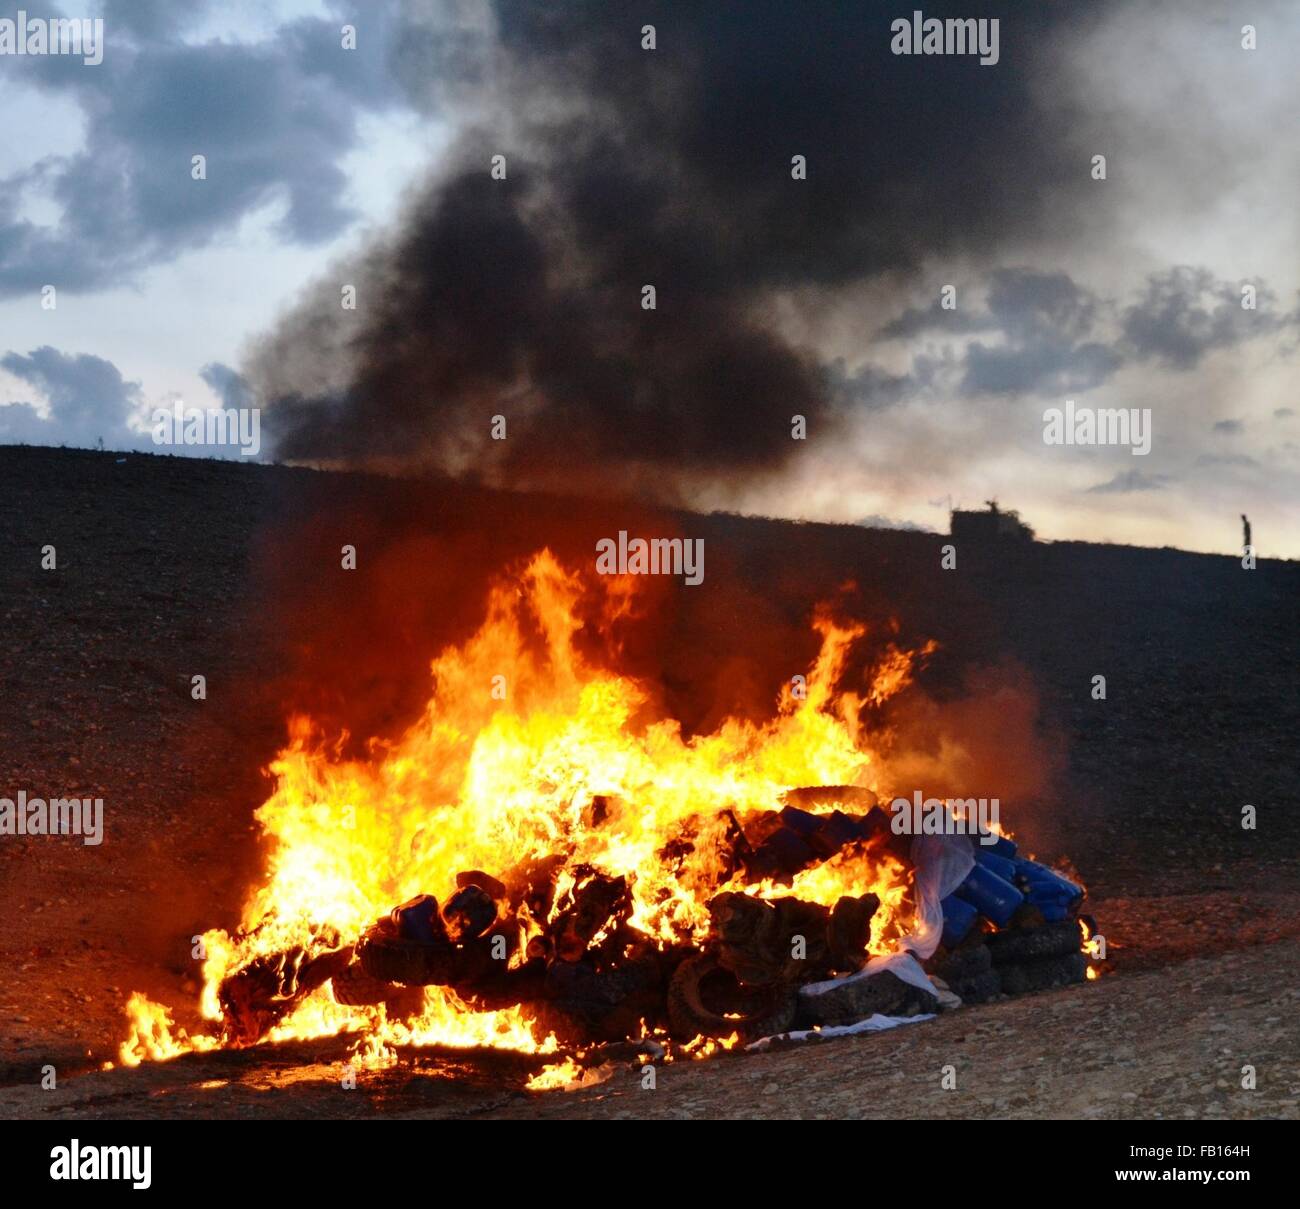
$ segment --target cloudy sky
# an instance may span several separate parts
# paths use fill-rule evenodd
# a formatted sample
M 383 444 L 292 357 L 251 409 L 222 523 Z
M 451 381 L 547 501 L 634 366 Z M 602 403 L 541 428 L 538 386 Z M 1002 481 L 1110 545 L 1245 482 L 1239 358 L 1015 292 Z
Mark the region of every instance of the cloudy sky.
M 331 463 L 428 465 L 509 485 L 644 489 L 698 506 L 944 529 L 948 504 L 1016 506 L 1043 536 L 1231 551 L 1247 511 L 1263 556 L 1300 557 L 1300 82 L 1300 7 L 1277 0 L 1241 4 L 943 5 L 927 13 L 1001 16 L 999 63 L 890 54 L 890 23 L 915 5 L 452 2 L 297 0 L 107 0 L 61 11 L 105 18 L 105 61 L 0 56 L 0 442 L 152 449 L 148 416 L 160 404 L 265 406 L 266 456 Z M 1043 412 L 1069 400 L 1078 407 L 1151 409 L 1152 449 L 1045 446 Z M 495 413 L 515 425 L 503 449 L 485 439 Z M 340 284 L 358 285 L 357 311 L 340 311 Z M 793 413 L 808 416 L 809 440 L 789 440 Z M 192 155 L 207 156 L 207 180 L 191 179 Z M 496 153 L 508 159 L 506 182 L 488 173 Z M 654 313 L 640 305 L 649 281 L 660 294 Z M 343 24 L 356 25 L 356 50 L 341 47 Z M 792 156 L 806 156 L 807 179 L 791 178 Z M 1106 156 L 1106 180 L 1093 179 L 1092 156 Z M 1245 23 L 1256 26 L 1257 49 L 1242 48 Z

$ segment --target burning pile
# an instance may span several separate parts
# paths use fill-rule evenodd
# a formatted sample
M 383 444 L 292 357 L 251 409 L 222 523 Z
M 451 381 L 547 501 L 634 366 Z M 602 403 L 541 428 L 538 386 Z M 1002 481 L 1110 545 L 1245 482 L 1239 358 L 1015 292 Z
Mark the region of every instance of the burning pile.
M 863 694 L 838 689 L 850 647 L 865 631 L 818 616 L 821 651 L 801 687 L 784 689 L 774 719 L 758 724 L 730 718 L 711 734 L 684 738 L 677 721 L 655 717 L 645 685 L 600 667 L 587 654 L 594 638 L 616 650 L 618 625 L 636 610 L 629 580 L 608 576 L 589 586 L 544 551 L 490 594 L 485 623 L 472 638 L 433 661 L 434 694 L 422 718 L 395 742 L 371 740 L 366 760 L 347 759 L 296 718 L 291 743 L 272 766 L 278 786 L 257 817 L 274 842 L 267 879 L 246 902 L 241 931 L 206 933 L 202 1014 L 215 1024 L 210 1036 L 173 1035 L 166 1010 L 136 995 L 129 1006 L 136 1027 L 121 1053 L 125 1062 L 218 1046 L 356 1032 L 362 1059 L 385 1062 L 403 1045 L 492 1046 L 544 1053 L 569 1045 L 672 1037 L 695 1053 L 830 1019 L 824 991 L 871 982 L 871 995 L 851 994 L 856 1006 L 905 1014 L 933 1006 L 929 993 L 880 994 L 894 980 L 862 967 L 928 925 L 909 837 L 893 834 L 863 717 L 908 682 L 918 653 L 886 647 Z M 1021 902 L 998 923 L 1013 929 L 1046 921 L 1038 907 Z M 944 903 L 945 921 L 984 866 L 966 857 L 959 894 Z M 942 960 L 954 960 L 961 940 L 946 924 Z M 982 936 L 972 914 L 961 931 Z
M 706 902 L 708 922 L 702 937 L 686 929 L 661 938 L 635 925 L 635 876 L 572 860 L 563 852 L 526 861 L 497 877 L 476 869 L 456 874 L 454 889 L 442 904 L 426 893 L 410 898 L 347 940 L 336 930 L 314 932 L 310 944 L 256 959 L 225 976 L 217 989 L 222 1021 L 231 1039 L 249 1044 L 266 1035 L 327 981 L 336 1006 L 383 1009 L 386 1020 L 412 1020 L 424 1011 L 423 987 L 441 987 L 470 1013 L 523 1007 L 542 1033 L 569 1045 L 667 1034 L 679 1039 L 751 1040 L 792 1026 L 799 983 L 857 970 L 865 963 L 882 900 L 878 893 L 840 894 L 831 905 L 767 889 L 788 885 L 822 861 L 831 882 L 853 866 L 883 868 L 896 881 L 888 896 L 897 906 L 907 901 L 905 866 L 883 810 L 856 817 L 837 809 L 819 815 L 790 805 L 750 819 L 748 834 L 731 809 L 712 822 L 684 828 L 657 851 L 656 858 L 677 876 L 688 877 L 702 835 L 720 888 Z M 610 803 L 598 794 L 588 806 L 586 827 L 600 829 L 613 816 Z M 869 792 L 846 787 L 822 791 L 828 800 L 873 798 Z

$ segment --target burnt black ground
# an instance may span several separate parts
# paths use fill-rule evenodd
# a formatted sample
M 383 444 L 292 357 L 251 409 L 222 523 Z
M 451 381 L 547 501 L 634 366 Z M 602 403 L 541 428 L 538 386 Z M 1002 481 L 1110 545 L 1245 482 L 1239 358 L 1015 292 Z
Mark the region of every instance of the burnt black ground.
M 0 450 L 0 793 L 98 793 L 105 798 L 107 842 L 91 849 L 72 839 L 0 838 L 1 1065 L 11 1081 L 26 1081 L 46 1058 L 73 1070 L 112 1056 L 130 989 L 175 1003 L 193 989 L 189 936 L 233 921 L 260 858 L 250 816 L 268 790 L 261 770 L 283 739 L 286 710 L 300 706 L 364 735 L 397 731 L 426 700 L 428 656 L 477 625 L 488 575 L 545 543 L 574 563 L 590 559 L 595 537 L 628 531 L 681 532 L 706 539 L 706 582 L 697 590 L 655 583 L 655 619 L 627 654 L 634 670 L 659 677 L 667 705 L 690 726 L 704 727 L 732 709 L 758 713 L 815 648 L 805 625 L 813 602 L 840 594 L 847 610 L 884 626 L 896 616 L 900 642 L 933 637 L 941 647 L 919 679 L 928 700 L 963 702 L 963 724 L 990 760 L 1005 733 L 1011 763 L 1023 738 L 993 704 L 980 715 L 978 685 L 1031 684 L 1039 702 L 1033 749 L 1052 771 L 1032 793 L 1006 793 L 1006 819 L 1042 856 L 1068 855 L 1102 905 L 1114 901 L 1138 967 L 1141 950 L 1170 962 L 1231 943 L 1265 944 L 1291 932 L 1300 877 L 1300 808 L 1297 771 L 1300 564 L 1267 560 L 1248 573 L 1235 557 L 1101 545 L 1040 543 L 1023 550 L 960 548 L 957 571 L 940 569 L 941 536 L 719 516 L 695 517 L 630 505 L 512 496 L 470 488 L 281 467 L 11 447 Z M 1141 901 L 1171 903 L 1158 935 L 1143 936 Z M 337 550 L 346 541 L 359 546 L 359 569 L 344 580 Z M 190 676 L 208 676 L 208 701 L 190 699 Z M 57 547 L 58 571 L 39 569 L 43 545 Z M 1091 699 L 1091 677 L 1107 676 L 1107 700 Z M 1258 809 L 1256 830 L 1239 825 L 1244 804 Z

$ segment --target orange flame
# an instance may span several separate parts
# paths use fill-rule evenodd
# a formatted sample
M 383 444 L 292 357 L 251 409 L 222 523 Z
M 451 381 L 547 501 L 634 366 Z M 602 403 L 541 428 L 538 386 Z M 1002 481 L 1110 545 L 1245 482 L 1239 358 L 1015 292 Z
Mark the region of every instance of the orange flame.
M 1089 924 L 1084 918 L 1080 917 L 1078 921 L 1082 937 L 1082 950 L 1090 960 L 1102 960 L 1102 942 L 1099 936 L 1095 935 Z M 1087 980 L 1097 980 L 1100 976 L 1100 968 L 1095 965 L 1089 964 L 1086 971 Z
M 862 728 L 861 711 L 909 684 L 914 655 L 890 646 L 865 694 L 837 690 L 851 647 L 866 631 L 817 616 L 821 647 L 801 696 L 788 685 L 767 723 L 728 719 L 713 733 L 686 738 L 674 718 L 647 719 L 652 699 L 646 685 L 591 664 L 578 647 L 583 603 L 595 592 L 600 629 L 629 614 L 630 580 L 605 576 L 592 587 L 544 550 L 490 591 L 485 622 L 465 644 L 447 649 L 432 662 L 433 692 L 423 716 L 395 741 L 371 739 L 366 759 L 348 759 L 303 717 L 290 719 L 290 742 L 271 765 L 277 788 L 255 817 L 274 842 L 267 877 L 246 899 L 240 933 L 207 932 L 201 1011 L 220 1034 L 222 979 L 253 959 L 307 944 L 325 924 L 350 940 L 395 904 L 425 892 L 443 901 L 459 871 L 481 869 L 498 875 L 525 861 L 562 854 L 566 878 L 581 864 L 629 879 L 632 898 L 631 924 L 662 942 L 700 940 L 708 928 L 707 900 L 723 888 L 767 896 L 788 894 L 830 905 L 842 894 L 877 893 L 882 903 L 873 925 L 871 951 L 882 953 L 902 930 L 910 872 L 887 854 L 853 851 L 798 874 L 792 886 L 724 884 L 721 813 L 730 809 L 738 818 L 779 807 L 781 793 L 802 785 L 851 785 L 883 792 Z M 553 1052 L 555 1039 L 537 1036 L 525 1010 L 473 1011 L 447 989 L 426 988 L 422 1013 L 404 1022 L 388 1019 L 383 1009 L 336 1004 L 327 983 L 307 996 L 266 1035 L 269 1040 L 359 1032 L 358 1059 L 373 1066 L 392 1061 L 392 1046 L 439 1043 Z M 133 1030 L 120 1055 L 124 1062 L 164 1058 L 219 1041 L 171 1034 L 167 1010 L 136 993 L 127 1006 Z M 664 858 L 665 843 L 686 834 L 693 840 L 686 857 Z M 605 816 L 593 826 L 591 810 L 598 796 Z M 573 1076 L 568 1066 L 545 1079 Z

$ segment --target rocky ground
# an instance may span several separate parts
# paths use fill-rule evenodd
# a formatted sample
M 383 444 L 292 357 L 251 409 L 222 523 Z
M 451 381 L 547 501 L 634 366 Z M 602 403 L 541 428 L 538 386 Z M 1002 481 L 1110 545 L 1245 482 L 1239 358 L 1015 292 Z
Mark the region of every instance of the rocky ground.
M 674 519 L 707 540 L 713 573 L 697 596 L 665 605 L 666 624 L 636 657 L 663 676 L 666 698 L 689 725 L 770 697 L 782 670 L 765 680 L 742 657 L 798 646 L 808 606 L 854 577 L 857 610 L 903 618 L 903 637 L 935 636 L 942 648 L 923 678 L 928 701 L 952 705 L 976 754 L 1030 741 L 1041 772 L 1008 822 L 1045 857 L 1069 856 L 1086 881 L 1112 951 L 1108 976 L 1081 988 L 971 1008 L 892 1033 L 773 1053 L 665 1067 L 653 1093 L 626 1071 L 584 1092 L 523 1093 L 518 1069 L 444 1059 L 363 1077 L 355 1092 L 339 1088 L 337 1045 L 195 1057 L 134 1070 L 98 1071 L 123 1035 L 122 1005 L 132 989 L 184 1006 L 196 990 L 188 938 L 214 925 L 231 926 L 261 857 L 252 820 L 288 709 L 305 707 L 362 735 L 390 733 L 414 715 L 429 687 L 409 670 L 475 622 L 488 572 L 543 543 L 580 558 L 594 538 L 657 515 L 631 506 L 583 505 L 283 468 L 57 450 L 0 449 L 0 795 L 82 792 L 105 797 L 105 843 L 0 835 L 0 1115 L 149 1115 L 962 1116 L 1299 1116 L 1300 803 L 1297 799 L 1299 565 L 1266 561 L 1253 573 L 1226 557 L 1077 544 L 1039 545 L 1019 554 L 963 550 L 959 573 L 939 572 L 939 537 L 720 517 Z M 1002 708 L 970 709 L 982 675 L 1013 681 L 1032 684 L 1035 712 L 1029 739 Z M 353 540 L 364 554 L 358 578 L 338 588 L 338 546 Z M 37 1087 L 44 1065 L 59 1071 L 55 1091 Z M 1108 677 L 1104 703 L 1089 694 L 1095 674 Z M 939 1089 L 943 1066 L 956 1067 L 957 1089 Z M 1240 1089 L 1244 1064 L 1257 1068 L 1256 1090 Z M 56 547 L 57 570 L 40 569 L 43 546 Z M 192 676 L 207 677 L 207 700 L 191 697 Z M 1242 806 L 1256 807 L 1258 827 L 1241 828 Z

